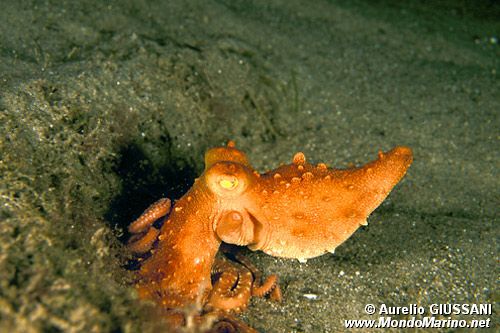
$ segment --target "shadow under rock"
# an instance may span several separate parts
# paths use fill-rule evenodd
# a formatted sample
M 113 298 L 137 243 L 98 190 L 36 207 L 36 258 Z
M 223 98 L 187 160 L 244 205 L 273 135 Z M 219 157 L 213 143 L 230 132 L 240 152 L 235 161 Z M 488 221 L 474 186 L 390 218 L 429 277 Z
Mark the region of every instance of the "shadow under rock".
M 196 169 L 193 162 L 181 157 L 175 156 L 169 148 L 163 165 L 157 166 L 149 159 L 139 145 L 133 143 L 121 149 L 119 160 L 115 167 L 115 171 L 122 180 L 122 190 L 113 200 L 105 217 L 111 227 L 115 230 L 125 230 L 118 238 L 123 242 L 131 236 L 127 231 L 128 225 L 135 219 L 151 204 L 161 198 L 167 197 L 174 201 L 182 196 L 192 185 L 197 174 Z

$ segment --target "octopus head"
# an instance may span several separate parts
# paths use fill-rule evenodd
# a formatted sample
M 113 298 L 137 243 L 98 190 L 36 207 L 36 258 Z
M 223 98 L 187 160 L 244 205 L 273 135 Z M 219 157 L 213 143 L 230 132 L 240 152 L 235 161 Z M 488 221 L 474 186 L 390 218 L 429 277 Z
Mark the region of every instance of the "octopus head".
M 255 177 L 247 167 L 238 163 L 224 161 L 222 162 L 217 162 L 205 171 L 205 180 L 209 190 L 221 199 L 227 199 L 236 198 L 242 195 L 253 182 Z
M 254 233 L 254 225 L 250 217 L 245 208 L 246 199 L 245 192 L 256 182 L 256 178 L 251 169 L 239 163 L 225 161 L 213 164 L 205 173 L 205 179 L 208 189 L 217 196 L 219 204 L 217 208 L 218 213 L 213 225 L 214 230 L 220 239 L 227 243 L 242 245 L 246 245 L 253 243 Z

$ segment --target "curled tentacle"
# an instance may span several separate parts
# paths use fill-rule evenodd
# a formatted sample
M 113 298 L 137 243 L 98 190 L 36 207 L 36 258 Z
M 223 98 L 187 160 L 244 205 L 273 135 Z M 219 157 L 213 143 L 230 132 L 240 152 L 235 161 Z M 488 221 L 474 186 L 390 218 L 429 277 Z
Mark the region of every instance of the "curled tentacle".
M 251 328 L 235 316 L 229 314 L 225 314 L 219 318 L 208 332 L 211 333 L 259 333 L 255 329 Z
M 137 254 L 147 253 L 152 247 L 153 244 L 156 240 L 158 236 L 160 231 L 154 227 L 150 227 L 147 233 L 134 235 L 129 241 L 127 245 L 129 250 Z
M 269 294 L 275 289 L 279 289 L 278 283 L 278 279 L 277 275 L 274 274 L 269 276 L 268 277 L 262 284 L 258 285 L 257 284 L 255 280 L 254 283 L 252 287 L 252 295 L 255 296 L 259 297 L 263 297 Z M 281 301 L 281 299 L 277 299 L 277 301 Z
M 142 254 L 148 252 L 152 247 L 160 232 L 158 229 L 152 226 L 155 221 L 160 218 L 167 215 L 170 211 L 171 207 L 171 201 L 167 198 L 162 198 L 151 205 L 133 222 L 128 226 L 128 231 L 134 235 L 129 240 L 127 245 L 129 250 L 137 254 Z
M 263 297 L 269 294 L 271 299 L 278 302 L 282 302 L 282 294 L 278 282 L 278 276 L 274 274 L 267 277 L 267 279 L 261 284 L 262 277 L 262 273 L 252 264 L 249 259 L 238 252 L 234 254 L 236 259 L 252 273 L 253 277 L 252 292 L 252 296 Z
M 236 263 L 230 263 L 226 260 L 218 260 L 215 264 L 213 270 L 213 275 L 216 276 L 216 280 L 213 285 L 213 289 L 209 297 L 208 307 L 228 311 L 240 312 L 247 307 L 251 294 L 252 283 L 253 281 L 251 272 L 244 267 Z
M 157 201 L 148 207 L 141 215 L 141 216 L 129 225 L 128 230 L 130 233 L 135 234 L 143 232 L 150 228 L 153 223 L 158 219 L 162 217 L 167 215 L 170 211 L 171 205 L 171 200 L 167 198 L 162 198 Z

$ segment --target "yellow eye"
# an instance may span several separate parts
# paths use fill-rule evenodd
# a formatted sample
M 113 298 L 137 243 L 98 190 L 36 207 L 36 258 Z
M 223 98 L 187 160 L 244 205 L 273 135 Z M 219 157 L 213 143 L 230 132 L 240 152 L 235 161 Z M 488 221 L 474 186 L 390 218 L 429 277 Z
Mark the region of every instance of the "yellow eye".
M 223 188 L 229 190 L 231 190 L 237 187 L 238 185 L 238 179 L 236 178 L 231 179 L 233 180 L 224 179 L 219 181 L 219 185 Z

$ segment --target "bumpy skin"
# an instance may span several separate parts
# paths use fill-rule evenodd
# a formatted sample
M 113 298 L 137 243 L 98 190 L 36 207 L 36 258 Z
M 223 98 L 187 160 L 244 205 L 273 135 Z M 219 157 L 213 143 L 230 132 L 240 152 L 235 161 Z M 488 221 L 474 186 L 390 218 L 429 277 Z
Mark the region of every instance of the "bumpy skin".
M 270 255 L 303 260 L 334 251 L 336 247 L 346 240 L 360 225 L 366 225 L 369 214 L 379 206 L 402 177 L 412 162 L 412 151 L 406 147 L 397 147 L 386 153 L 379 152 L 378 159 L 361 167 L 343 170 L 327 168 L 325 164 L 312 165 L 306 162 L 305 157 L 301 152 L 294 156 L 292 164 L 283 166 L 261 175 L 256 174 L 248 165 L 243 169 L 247 172 L 246 178 L 251 179 L 250 184 L 240 196 L 230 204 L 233 213 L 227 215 L 215 226 L 217 234 L 225 242 L 240 245 L 248 245 L 251 250 L 261 250 Z
M 205 170 L 186 194 L 176 202 L 159 232 L 157 246 L 150 257 L 144 261 L 140 269 L 137 287 L 141 297 L 154 299 L 167 310 L 184 309 L 191 305 L 205 306 L 211 310 L 229 310 L 233 307 L 244 308 L 250 296 L 251 278 L 245 270 L 228 268 L 225 264 L 216 263 L 215 256 L 222 241 L 232 244 L 248 246 L 253 250 L 261 250 L 271 255 L 302 260 L 331 252 L 351 235 L 360 225 L 365 224 L 368 216 L 385 198 L 405 173 L 412 161 L 412 151 L 405 147 L 397 147 L 386 153 L 379 152 L 378 159 L 362 167 L 343 170 L 327 168 L 325 164 L 312 165 L 307 163 L 302 152 L 295 155 L 292 163 L 261 175 L 252 168 L 245 154 L 234 147 L 234 142 L 229 142 L 227 146 L 210 149 L 205 156 Z M 169 211 L 170 201 L 160 202 L 130 226 L 131 232 L 144 232 L 152 238 L 156 231 L 151 231 L 154 218 Z M 253 295 L 261 295 L 273 290 L 276 298 L 281 297 L 273 279 L 269 279 L 261 286 L 253 286 Z M 144 252 L 152 246 L 150 238 L 131 243 L 140 252 Z M 213 268 L 223 275 L 212 290 L 211 275 Z M 239 278 L 234 278 L 234 274 L 240 274 Z

